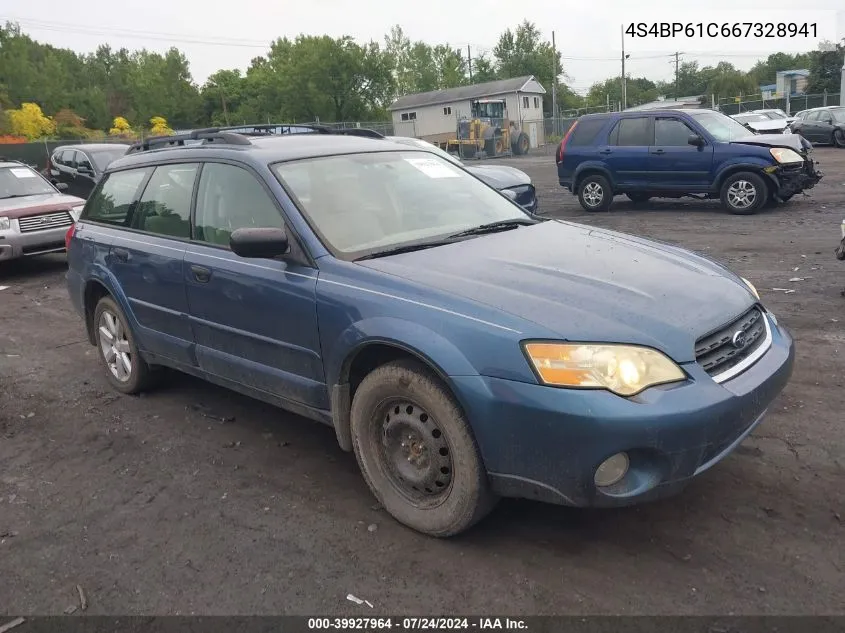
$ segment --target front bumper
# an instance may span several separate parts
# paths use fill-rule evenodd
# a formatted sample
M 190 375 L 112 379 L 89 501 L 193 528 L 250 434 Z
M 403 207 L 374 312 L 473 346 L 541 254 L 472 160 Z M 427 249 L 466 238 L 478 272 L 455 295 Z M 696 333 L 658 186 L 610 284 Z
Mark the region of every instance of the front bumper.
M 63 252 L 65 248 L 65 236 L 69 227 L 62 227 L 24 233 L 13 230 L 0 232 L 0 261 L 4 261 L 24 257 L 56 252 Z
M 679 385 L 654 387 L 628 400 L 600 390 L 570 390 L 487 377 L 452 377 L 458 396 L 468 413 L 493 489 L 503 496 L 525 497 L 571 506 L 619 506 L 657 499 L 680 491 L 688 481 L 729 455 L 761 420 L 764 413 L 789 380 L 794 360 L 794 344 L 789 334 L 772 320 L 772 346 L 758 362 L 731 380 L 718 385 L 695 362 L 683 366 L 692 379 Z M 594 485 L 595 470 L 606 458 L 623 451 L 629 454 L 630 470 L 619 483 L 604 489 Z
M 780 165 L 767 172 L 774 185 L 774 193 L 779 198 L 785 198 L 790 197 L 805 190 L 812 189 L 822 178 L 824 174 L 816 168 L 816 162 L 808 157 L 802 164 L 793 166 L 787 165 Z

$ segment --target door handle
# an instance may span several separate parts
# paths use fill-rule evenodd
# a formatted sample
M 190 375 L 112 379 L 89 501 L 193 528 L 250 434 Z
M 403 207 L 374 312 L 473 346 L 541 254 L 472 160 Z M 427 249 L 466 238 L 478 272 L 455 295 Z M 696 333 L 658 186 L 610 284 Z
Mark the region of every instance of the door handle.
M 651 152 L 652 154 L 661 155 L 665 153 L 665 150 L 662 149 L 658 149 Z
M 599 151 L 599 153 L 603 155 L 607 155 L 613 152 L 612 151 L 611 149 L 604 149 Z
M 193 274 L 195 280 L 200 283 L 206 283 L 210 280 L 211 274 L 211 270 L 207 268 L 200 266 L 196 265 L 192 265 L 191 270 Z
M 112 252 L 115 258 L 119 261 L 123 262 L 127 262 L 130 256 L 129 251 L 121 248 L 113 248 Z

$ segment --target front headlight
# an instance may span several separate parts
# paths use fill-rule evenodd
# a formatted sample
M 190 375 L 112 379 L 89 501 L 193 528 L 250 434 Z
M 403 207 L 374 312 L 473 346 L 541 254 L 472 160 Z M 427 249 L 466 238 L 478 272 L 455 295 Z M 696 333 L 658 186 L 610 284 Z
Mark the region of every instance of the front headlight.
M 11 221 L 9 217 L 0 217 L 0 231 L 7 231 L 11 229 Z
M 804 162 L 802 156 L 793 150 L 786 148 L 775 147 L 770 149 L 770 152 L 773 158 L 779 163 L 789 163 Z
M 651 386 L 684 380 L 686 376 L 677 364 L 658 351 L 644 347 L 618 344 L 542 343 L 527 343 L 524 347 L 526 354 L 542 382 L 547 385 L 575 388 L 597 388 L 606 389 L 621 396 L 632 396 Z
M 70 213 L 74 221 L 74 222 L 78 221 L 84 208 L 85 204 L 84 203 L 71 207 Z
M 742 280 L 758 301 L 760 300 L 760 296 L 755 286 L 749 281 L 743 277 L 741 277 Z

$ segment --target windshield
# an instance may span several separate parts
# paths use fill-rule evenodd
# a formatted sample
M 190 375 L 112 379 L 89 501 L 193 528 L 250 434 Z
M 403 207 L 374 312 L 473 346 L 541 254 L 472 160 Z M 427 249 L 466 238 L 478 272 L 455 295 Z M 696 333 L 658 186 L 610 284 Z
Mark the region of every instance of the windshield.
M 829 110 L 833 117 L 837 122 L 845 122 L 845 107 L 834 107 Z
M 747 128 L 737 121 L 724 114 L 713 111 L 698 111 L 700 112 L 690 113 L 700 125 L 706 129 L 708 133 L 718 141 L 725 142 L 729 142 L 740 138 L 747 137 L 751 134 Z
M 111 148 L 103 150 L 88 151 L 92 158 L 98 171 L 104 171 L 110 163 L 126 154 L 127 147 L 122 147 L 118 148 Z
M 764 113 L 767 117 L 774 120 L 779 119 L 783 119 L 788 118 L 784 112 L 780 110 L 771 110 L 773 111 L 768 111 Z
M 744 114 L 742 115 L 736 115 L 732 118 L 742 123 L 753 122 L 767 121 L 771 119 L 763 115 L 759 114 Z
M 324 157 L 275 164 L 271 167 L 293 195 L 311 225 L 329 249 L 347 260 L 416 243 L 435 242 L 452 234 L 493 222 L 529 219 L 518 206 L 451 162 L 436 155 L 417 151 L 395 151 Z
M 443 150 L 439 147 L 433 144 L 423 140 L 409 137 L 386 137 L 390 140 L 403 144 L 417 147 L 421 149 L 435 153 L 445 159 L 458 165 L 462 165 L 462 162 L 456 157 Z
M 22 165 L 18 166 L 0 168 L 0 199 L 23 196 L 29 196 L 43 194 L 55 194 L 56 190 L 36 172 L 28 167 Z

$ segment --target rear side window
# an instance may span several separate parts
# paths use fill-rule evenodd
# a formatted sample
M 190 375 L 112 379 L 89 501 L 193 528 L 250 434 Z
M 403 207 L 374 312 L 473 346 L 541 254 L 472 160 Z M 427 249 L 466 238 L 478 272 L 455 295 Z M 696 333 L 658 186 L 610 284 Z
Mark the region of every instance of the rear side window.
M 568 147 L 579 146 L 588 146 L 593 144 L 596 138 L 606 123 L 606 119 L 581 119 L 577 124 L 567 144 Z
M 131 206 L 137 199 L 140 187 L 152 168 L 119 171 L 108 175 L 103 184 L 92 196 L 86 205 L 82 215 L 82 219 L 120 226 L 126 226 Z
M 76 167 L 76 159 L 75 154 L 77 153 L 73 150 L 64 150 L 61 156 L 61 164 L 65 165 L 69 167 Z
M 177 164 L 158 166 L 146 186 L 132 219 L 133 228 L 162 236 L 189 239 L 191 232 L 190 214 L 191 202 L 198 165 L 199 164 Z
M 650 133 L 649 117 L 638 117 L 636 118 L 626 118 L 619 121 L 610 135 L 610 144 L 620 146 L 650 146 L 652 143 L 652 136 Z

